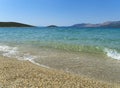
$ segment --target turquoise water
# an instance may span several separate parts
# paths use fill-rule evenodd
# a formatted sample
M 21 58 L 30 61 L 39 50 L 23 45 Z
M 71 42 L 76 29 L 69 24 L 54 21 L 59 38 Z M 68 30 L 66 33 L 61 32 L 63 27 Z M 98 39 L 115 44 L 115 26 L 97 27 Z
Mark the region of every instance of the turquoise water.
M 14 58 L 21 60 L 28 60 L 35 64 L 43 66 L 49 68 L 61 69 L 69 72 L 86 75 L 88 76 L 97 78 L 101 80 L 105 80 L 119 83 L 120 81 L 120 75 L 119 77 L 120 69 L 120 28 L 73 28 L 67 27 L 51 28 L 41 27 L 37 27 L 35 28 L 0 28 L 0 55 L 7 57 Z
M 110 29 L 104 28 L 106 29 L 98 28 L 83 28 L 85 29 L 79 28 L 69 28 L 65 27 L 67 28 L 0 28 L 0 44 L 3 45 L 11 45 L 15 47 L 19 45 L 20 46 L 24 45 L 22 46 L 28 45 L 35 48 L 46 47 L 60 49 L 70 51 L 82 52 L 95 53 L 102 53 L 107 55 L 115 59 L 120 59 L 120 29 Z

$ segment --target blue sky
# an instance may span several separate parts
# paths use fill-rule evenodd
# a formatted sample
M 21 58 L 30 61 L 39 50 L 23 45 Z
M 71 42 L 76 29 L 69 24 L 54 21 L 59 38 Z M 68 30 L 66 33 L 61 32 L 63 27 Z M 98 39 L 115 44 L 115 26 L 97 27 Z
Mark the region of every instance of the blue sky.
M 18 22 L 31 24 L 39 26 L 44 26 L 48 25 L 53 24 L 61 26 L 65 25 L 66 26 L 78 23 L 84 23 L 82 22 L 91 23 L 100 23 L 106 21 L 113 21 L 120 20 L 120 0 L 0 0 L 0 21 L 14 21 Z

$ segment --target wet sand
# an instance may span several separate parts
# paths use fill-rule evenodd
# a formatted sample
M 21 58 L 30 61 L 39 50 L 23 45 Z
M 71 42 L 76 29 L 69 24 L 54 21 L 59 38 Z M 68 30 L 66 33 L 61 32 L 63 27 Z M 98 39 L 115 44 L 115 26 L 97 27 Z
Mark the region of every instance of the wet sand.
M 115 60 L 112 58 L 107 57 L 106 55 L 100 54 L 83 53 L 81 52 L 72 52 L 57 50 L 53 50 L 50 49 L 46 50 L 41 50 L 39 53 L 40 57 L 34 60 L 36 62 L 49 67 L 59 70 L 63 70 L 67 72 L 69 72 L 73 74 L 76 74 L 81 76 L 82 75 L 87 76 L 87 77 L 96 79 L 108 82 L 120 84 L 120 62 L 119 60 Z
M 3 57 L 0 57 L 0 88 L 120 88 L 120 86 L 118 85 L 113 85 L 109 83 L 102 82 L 94 79 L 92 79 L 85 77 L 72 74 L 68 73 L 58 70 L 50 69 L 38 66 L 28 61 L 20 61 L 15 59 L 11 59 Z

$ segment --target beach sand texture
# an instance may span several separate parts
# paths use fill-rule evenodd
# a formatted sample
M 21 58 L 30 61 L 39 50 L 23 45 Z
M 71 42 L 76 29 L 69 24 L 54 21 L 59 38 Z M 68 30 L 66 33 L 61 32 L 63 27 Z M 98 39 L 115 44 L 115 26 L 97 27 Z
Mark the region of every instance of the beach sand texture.
M 120 86 L 118 85 L 112 85 L 112 84 L 99 81 L 98 81 L 94 79 L 86 78 L 88 77 L 79 76 L 72 74 L 61 71 L 56 70 L 52 69 L 44 68 L 31 63 L 32 62 L 26 61 L 20 61 L 15 59 L 11 59 L 4 57 L 0 57 L 0 88 L 120 88 Z

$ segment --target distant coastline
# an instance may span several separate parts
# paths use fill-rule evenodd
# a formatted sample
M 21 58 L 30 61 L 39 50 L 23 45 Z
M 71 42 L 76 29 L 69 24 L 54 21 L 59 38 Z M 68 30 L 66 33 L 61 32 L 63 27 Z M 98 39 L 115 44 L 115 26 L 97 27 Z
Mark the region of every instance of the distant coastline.
M 120 21 L 109 21 L 105 22 L 96 24 L 88 23 L 82 23 L 74 24 L 70 26 L 61 26 L 53 25 L 45 26 L 50 28 L 61 27 L 70 27 L 83 28 L 120 28 Z
M 21 23 L 15 22 L 0 22 L 0 27 L 36 27 L 31 25 Z
M 51 25 L 45 26 L 49 28 L 63 27 L 70 27 L 83 28 L 120 28 L 120 21 L 108 21 L 106 22 L 96 24 L 88 23 L 82 23 L 74 24 L 70 26 L 63 26 Z M 33 25 L 27 24 L 16 22 L 0 22 L 0 27 L 38 27 Z

